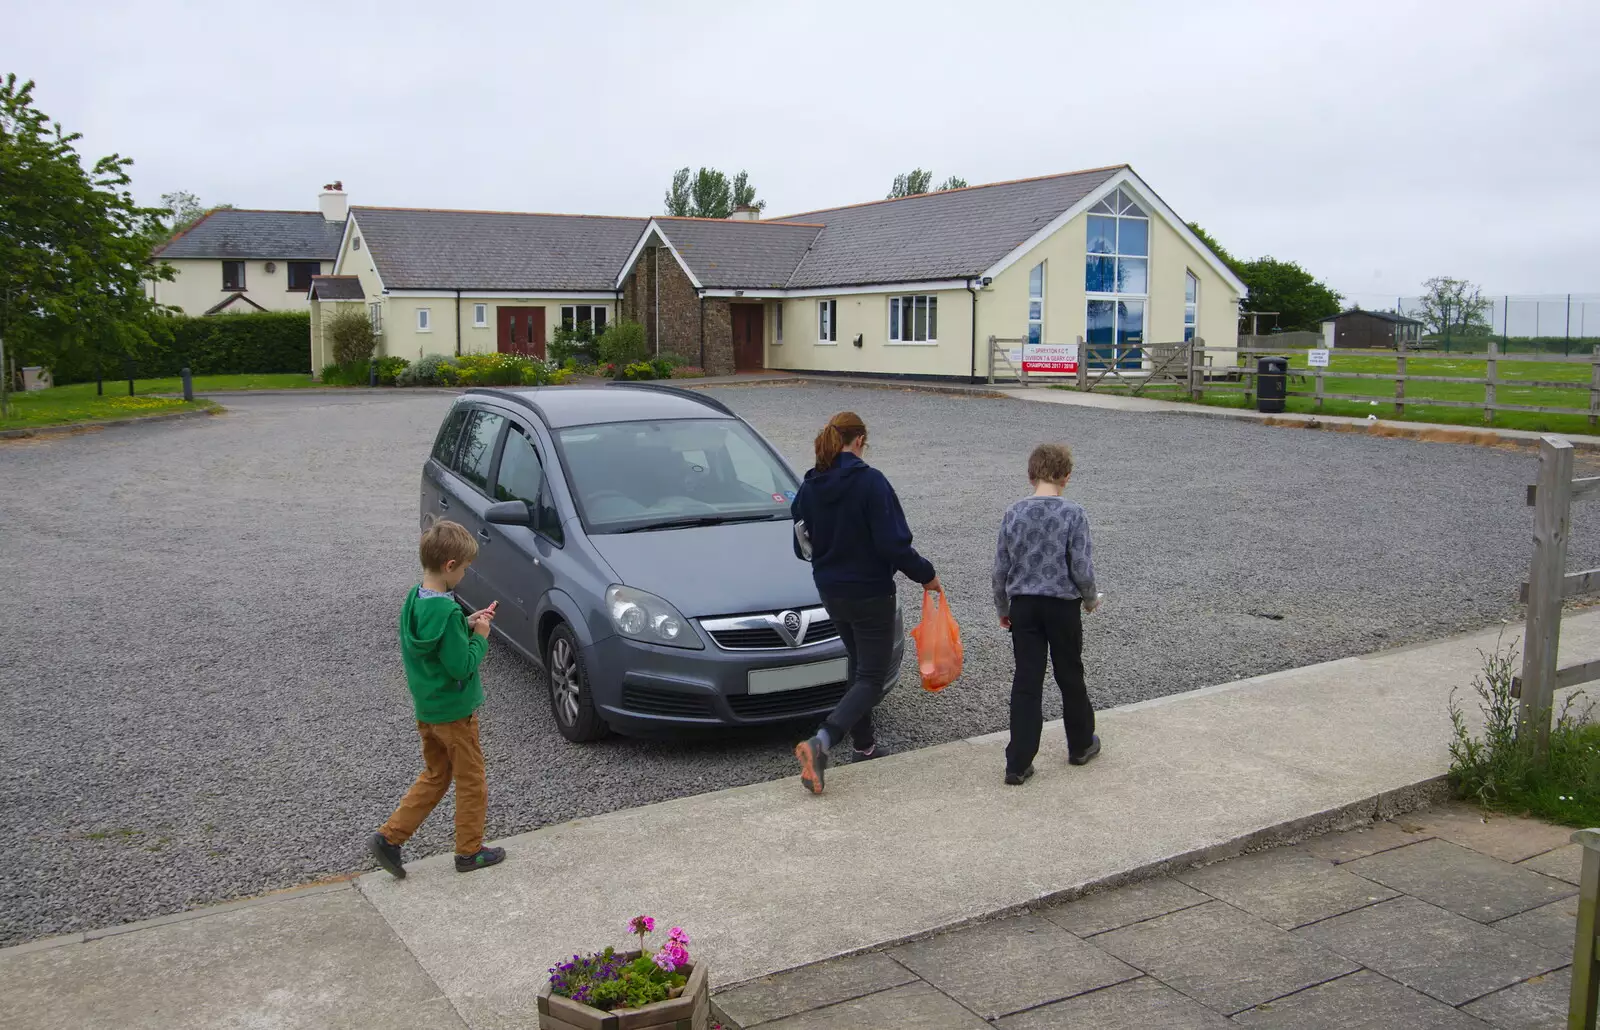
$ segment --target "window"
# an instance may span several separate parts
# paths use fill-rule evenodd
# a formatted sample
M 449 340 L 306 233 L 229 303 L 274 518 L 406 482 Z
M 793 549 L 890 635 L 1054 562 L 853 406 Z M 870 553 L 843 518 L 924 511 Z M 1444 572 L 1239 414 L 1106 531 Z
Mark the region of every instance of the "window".
M 559 542 L 561 537 L 559 522 L 534 441 L 525 429 L 514 424 L 507 434 L 496 477 L 494 499 L 501 502 L 519 500 L 529 504 L 535 513 L 535 529 Z
M 369 318 L 375 335 L 382 335 L 382 310 L 381 303 L 374 302 L 369 304 Z
M 775 344 L 780 345 L 783 343 L 783 305 L 781 301 L 774 307 L 775 325 Z
M 1183 338 L 1184 342 L 1190 342 L 1194 340 L 1197 334 L 1198 318 L 1198 304 L 1199 282 L 1196 276 L 1191 272 L 1186 272 L 1184 322 Z
M 241 291 L 245 289 L 245 261 L 222 261 L 222 286 L 223 290 Z
M 608 309 L 601 305 L 567 305 L 562 307 L 562 327 L 568 330 L 588 326 L 593 335 L 597 336 L 604 332 L 608 321 Z
M 907 296 L 889 298 L 889 341 L 907 343 L 936 342 L 937 297 L 932 296 Z
M 486 327 L 488 323 L 487 320 L 487 304 L 474 304 L 474 327 Z
M 455 469 L 460 476 L 487 493 L 490 466 L 495 443 L 500 431 L 506 420 L 502 415 L 483 410 L 474 410 L 463 432 Z
M 1043 343 L 1043 314 L 1045 271 L 1045 265 L 1042 261 L 1029 272 L 1029 294 L 1026 342 L 1033 344 Z
M 837 341 L 837 301 L 832 299 L 820 301 L 818 306 L 819 316 L 819 343 L 833 343 Z
M 312 277 L 321 274 L 321 263 L 316 261 L 289 261 L 287 265 L 287 289 L 291 292 L 302 292 L 309 291 Z
M 432 457 L 447 467 L 452 467 L 463 427 L 470 412 L 467 408 L 457 407 L 447 418 L 441 427 L 432 452 Z
M 416 312 L 416 327 L 418 332 L 431 332 L 431 310 L 428 308 L 419 308 Z
M 1085 360 L 1089 367 L 1102 368 L 1114 363 L 1119 369 L 1137 369 L 1143 366 L 1143 333 L 1148 286 L 1149 216 L 1126 189 L 1118 188 L 1091 208 L 1087 220 L 1085 289 L 1087 293 L 1086 342 L 1090 348 Z

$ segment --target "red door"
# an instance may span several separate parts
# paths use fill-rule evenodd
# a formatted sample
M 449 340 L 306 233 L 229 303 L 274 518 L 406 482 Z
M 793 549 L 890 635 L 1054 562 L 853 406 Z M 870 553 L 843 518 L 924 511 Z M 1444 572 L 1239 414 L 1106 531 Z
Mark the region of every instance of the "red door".
M 736 372 L 760 371 L 764 368 L 764 306 L 757 304 L 731 304 L 730 310 L 733 340 L 734 363 Z
M 543 360 L 545 356 L 545 309 L 541 307 L 499 307 L 498 312 L 498 329 L 497 348 L 500 353 L 518 354 Z

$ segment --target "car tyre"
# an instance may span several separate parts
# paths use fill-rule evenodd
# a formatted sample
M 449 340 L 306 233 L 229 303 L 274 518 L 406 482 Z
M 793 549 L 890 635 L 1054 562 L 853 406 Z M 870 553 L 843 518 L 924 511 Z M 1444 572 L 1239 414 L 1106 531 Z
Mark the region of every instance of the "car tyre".
M 558 730 L 569 741 L 582 743 L 597 741 L 608 735 L 609 728 L 594 707 L 586 666 L 575 637 L 568 625 L 560 624 L 553 630 L 547 645 L 545 661 L 550 691 L 551 710 Z

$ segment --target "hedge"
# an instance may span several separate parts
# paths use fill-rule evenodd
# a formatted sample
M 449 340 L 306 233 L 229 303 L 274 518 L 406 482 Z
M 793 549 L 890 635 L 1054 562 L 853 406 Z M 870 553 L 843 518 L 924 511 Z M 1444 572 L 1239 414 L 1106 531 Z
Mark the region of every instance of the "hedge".
M 308 312 L 260 312 L 202 317 L 156 316 L 146 325 L 152 342 L 140 345 L 132 356 L 134 374 L 141 378 L 174 377 L 187 365 L 195 375 L 216 374 L 310 373 L 310 325 Z M 45 345 L 31 348 L 17 348 L 15 359 L 18 367 L 35 363 L 48 366 L 57 384 L 92 381 L 97 373 L 94 352 L 77 346 L 64 353 L 55 353 Z M 128 367 L 122 355 L 104 357 L 101 370 L 108 380 L 126 376 Z

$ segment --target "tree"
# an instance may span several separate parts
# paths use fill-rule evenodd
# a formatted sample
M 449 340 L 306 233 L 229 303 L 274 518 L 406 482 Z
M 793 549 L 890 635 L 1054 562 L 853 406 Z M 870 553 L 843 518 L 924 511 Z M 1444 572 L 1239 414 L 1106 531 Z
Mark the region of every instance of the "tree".
M 1240 262 L 1235 258 L 1205 230 L 1196 222 L 1188 222 L 1187 226 L 1227 267 L 1237 275 L 1239 271 Z
M 1419 309 L 1413 314 L 1432 334 L 1441 337 L 1447 344 L 1453 335 L 1461 336 L 1482 335 L 1490 330 L 1487 314 L 1492 302 L 1482 297 L 1480 287 L 1468 281 L 1446 277 L 1434 277 L 1424 283 L 1424 293 L 1419 302 Z
M 933 172 L 916 167 L 910 173 L 903 173 L 895 177 L 891 190 L 886 199 L 894 199 L 923 194 L 930 192 Z M 951 175 L 932 191 L 944 191 L 952 189 L 965 188 L 968 184 L 964 179 Z
M 1296 263 L 1266 256 L 1253 260 L 1241 260 L 1235 257 L 1198 224 L 1191 222 L 1187 226 L 1247 287 L 1247 296 L 1242 299 L 1242 311 L 1277 312 L 1279 327 L 1292 330 L 1300 329 L 1315 330 L 1324 318 L 1338 314 L 1342 296 L 1317 279 Z
M 227 203 L 206 207 L 200 202 L 199 196 L 191 192 L 180 190 L 161 195 L 162 205 L 169 213 L 170 234 L 174 236 L 185 231 L 212 211 L 217 210 L 232 209 L 233 205 Z
M 324 331 L 331 344 L 331 352 L 335 362 L 341 365 L 370 360 L 376 348 L 377 340 L 369 313 L 354 305 L 339 305 L 324 324 Z
M 33 83 L 9 74 L 0 84 L 0 238 L 0 336 L 20 363 L 45 364 L 60 373 L 63 363 L 87 363 L 88 357 L 127 355 L 150 340 L 146 322 L 157 310 L 145 295 L 145 279 L 172 279 L 170 266 L 149 264 L 152 243 L 164 235 L 163 209 L 139 207 L 129 190 L 131 159 L 114 154 L 99 159 L 86 169 L 73 145 L 81 136 L 68 132 L 33 106 Z
M 672 216 L 722 219 L 729 218 L 736 206 L 750 206 L 761 212 L 767 203 L 756 199 L 756 188 L 750 183 L 747 171 L 741 171 L 730 179 L 724 172 L 703 166 L 695 174 L 689 167 L 676 170 L 665 196 L 665 213 Z

